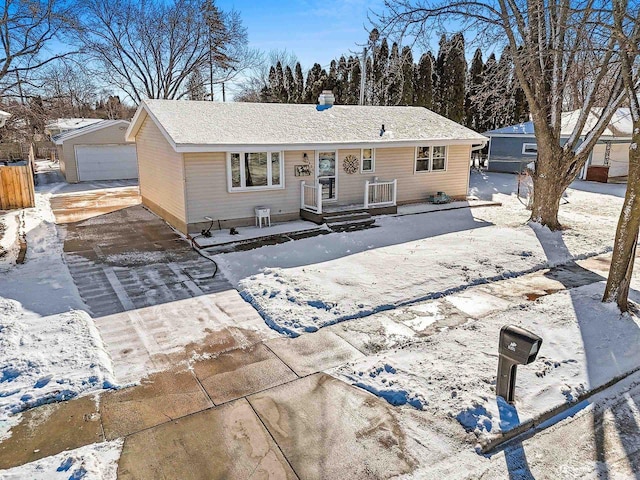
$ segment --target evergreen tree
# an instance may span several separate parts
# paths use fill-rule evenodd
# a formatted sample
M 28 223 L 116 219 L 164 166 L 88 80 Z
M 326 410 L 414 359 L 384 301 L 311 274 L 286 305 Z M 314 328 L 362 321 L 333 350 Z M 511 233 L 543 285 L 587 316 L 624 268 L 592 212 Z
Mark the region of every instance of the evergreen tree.
M 281 61 L 276 62 L 275 75 L 275 85 L 272 86 L 272 89 L 275 96 L 277 102 L 282 103 L 287 102 L 287 94 L 285 84 L 284 73 Z
M 479 102 L 483 81 L 484 66 L 481 49 L 479 47 L 475 52 L 470 67 L 467 85 L 467 95 L 465 108 L 466 110 L 466 125 L 470 128 L 478 131 L 482 123 L 483 110 L 482 106 Z
M 338 81 L 337 78 L 337 63 L 335 59 L 330 62 L 330 67 L 328 75 L 328 81 L 325 88 L 330 90 L 335 93 Z
M 295 88 L 294 103 L 304 103 L 304 79 L 302 70 L 301 66 L 298 61 L 295 66 Z
M 413 105 L 415 101 L 414 82 L 414 73 L 415 67 L 413 61 L 413 57 L 411 49 L 409 46 L 405 46 L 402 50 L 401 58 L 402 62 L 402 93 L 400 101 L 400 104 L 408 106 Z
M 462 33 L 458 33 L 453 36 L 449 42 L 447 54 L 445 73 L 446 79 L 446 117 L 458 123 L 463 123 L 465 115 L 465 92 L 466 72 L 467 68 L 464 50 L 464 38 Z
M 328 76 L 325 70 L 316 62 L 310 70 L 307 77 L 305 93 L 305 103 L 316 104 L 320 94 L 328 82 Z
M 268 81 L 267 85 L 262 88 L 260 95 L 260 102 L 271 103 L 277 102 L 277 95 L 276 91 L 277 85 L 277 77 L 275 67 L 271 66 L 269 70 Z
M 284 85 L 286 93 L 286 103 L 295 103 L 296 87 L 295 82 L 291 68 L 288 64 L 285 69 L 284 81 Z
M 359 104 L 362 74 L 359 57 L 349 57 L 349 79 L 346 98 L 344 103 L 347 104 L 355 105 Z
M 364 91 L 364 105 L 373 105 L 374 97 L 374 80 L 373 57 L 368 56 L 365 63 L 366 69 L 364 73 L 365 77 Z
M 386 88 L 383 90 L 384 94 L 382 100 L 382 105 L 397 105 L 401 102 L 403 81 L 402 76 L 402 65 L 400 57 L 398 44 L 395 41 L 392 46 L 387 69 L 386 82 Z
M 433 108 L 440 115 L 446 116 L 447 102 L 447 79 L 445 71 L 447 60 L 447 51 L 449 46 L 445 35 L 442 35 L 439 44 L 439 50 L 434 67 L 433 78 L 434 79 L 433 86 L 434 97 Z
M 482 120 L 478 126 L 478 131 L 482 132 L 495 129 L 502 126 L 497 118 L 499 100 L 495 93 L 495 86 L 499 79 L 497 61 L 494 53 L 492 53 L 485 63 L 483 71 L 483 80 L 479 100 L 477 103 L 478 107 L 484 112 Z
M 336 86 L 334 90 L 334 94 L 337 104 L 345 104 L 349 82 L 349 67 L 346 58 L 343 56 L 341 56 L 338 63 L 337 70 L 337 79 Z
M 371 104 L 376 105 L 384 105 L 387 80 L 389 56 L 389 50 L 387 40 L 385 37 L 381 43 L 380 47 L 375 49 L 373 57 L 372 74 Z
M 434 68 L 435 59 L 430 51 L 421 56 L 416 69 L 415 94 L 415 105 L 433 109 L 434 85 L 433 86 Z
M 200 101 L 205 100 L 206 96 L 206 89 L 204 85 L 204 80 L 202 75 L 199 69 L 195 69 L 188 79 L 186 87 L 188 100 Z

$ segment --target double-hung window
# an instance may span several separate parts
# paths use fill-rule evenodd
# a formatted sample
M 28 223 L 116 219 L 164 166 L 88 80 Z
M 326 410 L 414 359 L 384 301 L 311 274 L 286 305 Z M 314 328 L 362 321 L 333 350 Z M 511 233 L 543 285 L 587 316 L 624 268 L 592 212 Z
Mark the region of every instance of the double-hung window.
M 415 169 L 416 172 L 421 172 L 442 171 L 446 170 L 447 148 L 446 146 L 421 146 L 416 148 Z
M 375 170 L 375 150 L 370 148 L 366 148 L 361 150 L 361 167 L 360 169 L 361 173 L 373 173 Z
M 227 160 L 228 182 L 229 191 L 242 191 L 276 189 L 284 188 L 282 175 L 283 169 L 283 153 L 278 151 L 263 151 L 261 152 L 232 152 L 228 154 Z

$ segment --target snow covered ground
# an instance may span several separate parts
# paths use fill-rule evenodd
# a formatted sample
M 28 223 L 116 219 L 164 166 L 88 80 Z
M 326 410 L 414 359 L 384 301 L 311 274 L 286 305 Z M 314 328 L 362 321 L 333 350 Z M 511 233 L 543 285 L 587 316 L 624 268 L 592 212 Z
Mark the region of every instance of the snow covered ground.
M 116 441 L 97 443 L 93 444 L 45 458 L 17 467 L 0 472 L 0 478 L 7 480 L 80 480 L 116 480 L 118 461 L 124 440 L 114 440 Z
M 484 292 L 472 289 L 465 292 L 470 312 L 476 315 L 454 329 L 444 329 L 431 336 L 406 333 L 400 345 L 336 369 L 332 373 L 340 378 L 386 399 L 393 404 L 407 404 L 433 414 L 457 419 L 465 429 L 480 437 L 508 430 L 561 404 L 575 402 L 579 395 L 602 385 L 617 376 L 627 373 L 640 366 L 640 318 L 635 314 L 621 315 L 614 305 L 601 304 L 604 281 L 539 298 L 536 302 L 516 303 L 507 308 L 493 305 L 495 313 L 482 317 Z M 543 336 L 543 343 L 538 359 L 532 365 L 518 367 L 515 408 L 495 398 L 498 333 L 504 324 L 521 326 Z M 422 306 L 422 318 L 437 322 L 447 301 L 438 300 Z M 406 311 L 401 310 L 382 314 L 392 320 L 409 325 Z M 633 291 L 633 301 L 640 302 L 640 293 Z M 378 320 L 371 317 L 372 324 Z
M 50 192 L 59 185 L 44 185 L 36 195 L 36 208 L 22 210 L 27 243 L 27 256 L 23 265 L 7 264 L 0 278 L 0 438 L 7 433 L 8 428 L 18 420 L 19 411 L 44 403 L 66 399 L 85 393 L 112 386 L 114 382 L 111 361 L 93 321 L 89 316 L 62 257 L 62 242 L 58 235 L 49 203 Z
M 488 207 L 402 216 L 377 217 L 378 228 L 350 233 L 337 233 L 285 244 L 269 246 L 246 252 L 237 252 L 215 257 L 225 274 L 274 329 L 293 336 L 339 322 L 454 292 L 473 285 L 510 277 L 610 250 L 622 201 L 618 196 L 570 189 L 561 210 L 560 220 L 568 228 L 560 233 L 526 224 L 529 213 L 515 194 L 517 177 L 513 175 L 491 174 L 473 174 L 471 193 L 483 199 L 503 202 L 503 207 Z

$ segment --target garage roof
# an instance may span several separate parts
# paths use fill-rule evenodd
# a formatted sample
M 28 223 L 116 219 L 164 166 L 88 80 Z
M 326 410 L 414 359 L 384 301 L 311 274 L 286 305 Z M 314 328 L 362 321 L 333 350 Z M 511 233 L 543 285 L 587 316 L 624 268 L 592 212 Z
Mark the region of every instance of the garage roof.
M 133 141 L 145 119 L 150 118 L 160 129 L 167 140 L 176 151 L 222 151 L 249 146 L 309 147 L 336 144 L 342 145 L 413 144 L 428 141 L 442 141 L 449 144 L 480 144 L 488 141 L 485 137 L 459 124 L 422 107 L 369 106 L 337 105 L 320 110 L 315 105 L 305 104 L 245 103 L 237 102 L 223 103 L 200 101 L 147 100 L 142 102 L 127 132 L 127 141 Z
M 52 139 L 56 145 L 62 145 L 64 141 L 104 129 L 115 125 L 122 124 L 125 128 L 129 126 L 130 122 L 126 120 L 101 120 L 101 121 L 94 123 L 72 130 L 64 132 L 54 136 Z

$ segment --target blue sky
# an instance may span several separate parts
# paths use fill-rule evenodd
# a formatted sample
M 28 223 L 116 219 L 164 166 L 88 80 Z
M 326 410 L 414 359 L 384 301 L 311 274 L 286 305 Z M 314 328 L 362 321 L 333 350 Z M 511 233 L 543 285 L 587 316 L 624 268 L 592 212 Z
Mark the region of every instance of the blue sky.
M 327 66 L 333 58 L 361 49 L 357 44 L 365 42 L 368 35 L 364 26 L 368 25 L 367 14 L 371 9 L 379 11 L 383 0 L 298 0 L 266 1 L 244 0 L 219 0 L 215 3 L 223 10 L 235 9 L 241 13 L 243 24 L 247 27 L 250 46 L 266 51 L 286 49 L 296 54 L 304 68 L 309 68 L 317 61 L 323 66 Z

